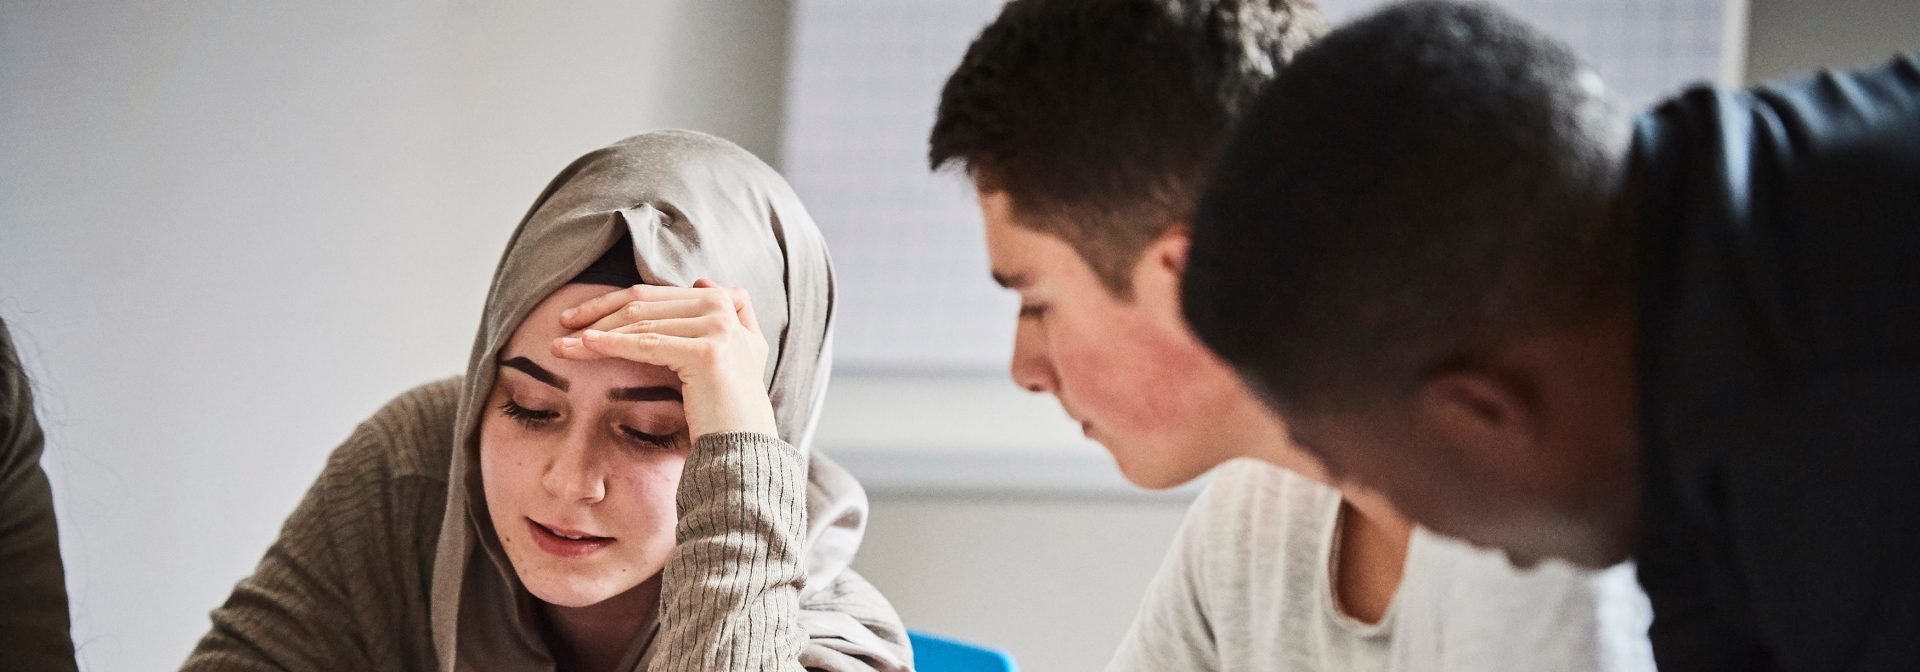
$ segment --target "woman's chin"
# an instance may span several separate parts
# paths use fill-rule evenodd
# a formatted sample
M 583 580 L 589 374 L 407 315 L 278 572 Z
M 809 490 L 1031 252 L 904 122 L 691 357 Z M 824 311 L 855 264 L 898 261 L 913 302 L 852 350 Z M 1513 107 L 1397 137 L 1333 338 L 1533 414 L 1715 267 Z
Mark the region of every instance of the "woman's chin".
M 585 575 L 574 573 L 520 572 L 521 581 L 530 594 L 543 602 L 557 606 L 575 608 L 593 606 L 633 588 L 638 582 L 623 581 L 623 576 L 610 577 Z
M 596 585 L 576 585 L 571 582 L 548 582 L 544 583 L 526 583 L 527 589 L 534 596 L 543 602 L 557 606 L 576 608 L 592 606 L 600 603 L 622 591 L 605 590 Z
M 673 550 L 672 544 L 646 549 L 645 553 L 611 555 L 603 552 L 593 557 L 560 558 L 521 541 L 525 539 L 510 539 L 504 545 L 506 558 L 523 587 L 536 598 L 548 604 L 564 607 L 589 607 L 634 590 L 662 571 Z

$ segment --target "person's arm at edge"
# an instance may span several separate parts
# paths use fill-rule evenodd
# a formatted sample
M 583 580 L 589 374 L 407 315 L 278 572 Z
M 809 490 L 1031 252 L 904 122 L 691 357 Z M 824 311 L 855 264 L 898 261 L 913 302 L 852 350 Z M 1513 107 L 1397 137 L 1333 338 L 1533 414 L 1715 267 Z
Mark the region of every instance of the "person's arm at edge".
M 75 652 L 70 633 L 70 618 L 50 483 L 41 465 L 45 437 L 35 417 L 31 391 L 23 367 L 14 352 L 4 321 L 0 321 L 0 594 L 6 598 L 0 609 L 0 668 L 25 672 L 55 672 L 76 670 Z

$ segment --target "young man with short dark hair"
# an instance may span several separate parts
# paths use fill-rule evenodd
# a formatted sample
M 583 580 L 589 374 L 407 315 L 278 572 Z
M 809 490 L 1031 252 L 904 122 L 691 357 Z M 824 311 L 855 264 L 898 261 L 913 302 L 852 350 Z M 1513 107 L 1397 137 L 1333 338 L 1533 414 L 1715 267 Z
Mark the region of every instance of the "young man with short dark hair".
M 1736 92 L 1698 87 L 1629 122 L 1593 75 L 1561 45 L 1490 6 L 1426 2 L 1394 6 L 1341 29 L 1301 53 L 1247 114 L 1197 211 L 1182 306 L 1198 336 L 1234 366 L 1336 477 L 1380 490 L 1421 524 L 1526 558 L 1560 557 L 1593 567 L 1634 559 L 1656 612 L 1652 637 L 1661 670 L 1913 670 L 1920 655 L 1920 316 L 1920 62 L 1909 56 L 1877 68 Z
M 1500 556 L 1418 529 L 1374 494 L 1326 487 L 1317 464 L 1292 446 L 1284 426 L 1188 331 L 1179 314 L 1179 274 L 1186 255 L 1188 213 L 1230 128 L 1248 101 L 1323 27 L 1309 4 L 1295 0 L 1015 0 L 978 37 L 945 87 L 931 139 L 930 164 L 962 168 L 978 190 L 994 278 L 1022 296 L 1011 375 L 1021 387 L 1054 395 L 1088 435 L 1108 447 L 1126 477 L 1145 488 L 1171 487 L 1221 465 L 1220 472 L 1191 511 L 1110 670 L 1651 670 L 1644 632 L 1645 605 L 1625 568 L 1595 574 L 1558 564 L 1518 570 Z

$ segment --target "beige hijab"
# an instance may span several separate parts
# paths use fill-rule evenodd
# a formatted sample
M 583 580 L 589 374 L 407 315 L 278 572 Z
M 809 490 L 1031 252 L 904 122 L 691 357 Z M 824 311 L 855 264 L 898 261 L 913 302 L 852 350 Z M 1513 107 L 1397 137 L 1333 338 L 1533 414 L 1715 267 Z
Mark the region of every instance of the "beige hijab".
M 443 670 L 532 669 L 553 664 L 541 637 L 534 600 L 520 584 L 491 525 L 479 474 L 477 434 L 487 395 L 495 382 L 497 353 L 536 304 L 577 275 L 625 234 L 631 237 L 638 274 L 649 284 L 687 286 L 700 277 L 748 291 L 770 345 L 766 383 L 783 440 L 810 455 L 807 544 L 803 597 L 828 588 L 848 567 L 863 535 L 867 500 L 861 488 L 845 471 L 811 450 L 809 444 L 830 371 L 830 324 L 835 303 L 831 264 L 818 230 L 784 179 L 753 155 L 722 139 L 686 131 L 661 131 L 633 137 L 578 158 L 551 181 L 514 232 L 494 276 L 461 392 L 447 502 L 433 569 L 431 611 L 433 639 Z M 813 637 L 859 636 L 839 614 L 803 613 L 801 620 Z M 831 646 L 843 650 L 848 642 L 836 639 Z

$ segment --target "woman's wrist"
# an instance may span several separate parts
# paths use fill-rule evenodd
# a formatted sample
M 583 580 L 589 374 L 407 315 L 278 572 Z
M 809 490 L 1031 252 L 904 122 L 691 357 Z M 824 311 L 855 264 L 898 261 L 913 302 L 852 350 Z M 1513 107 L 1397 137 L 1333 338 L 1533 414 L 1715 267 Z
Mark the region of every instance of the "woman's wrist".
M 752 432 L 778 437 L 778 429 L 770 401 L 766 394 L 755 385 L 744 390 L 734 389 L 718 386 L 714 389 L 686 391 L 689 404 L 687 410 L 689 435 L 695 442 L 705 435 L 735 432 Z

